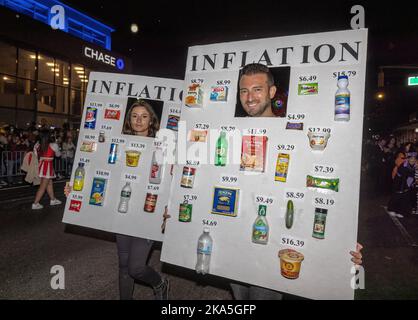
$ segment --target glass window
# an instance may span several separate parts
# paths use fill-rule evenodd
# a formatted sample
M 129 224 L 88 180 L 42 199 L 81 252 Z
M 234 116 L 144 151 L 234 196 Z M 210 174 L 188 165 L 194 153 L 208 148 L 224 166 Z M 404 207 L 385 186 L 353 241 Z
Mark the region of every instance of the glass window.
M 4 75 L 0 75 L 0 107 L 15 107 L 16 103 L 16 79 L 17 78 Z M 2 111 L 2 116 L 4 113 L 4 111 Z
M 17 108 L 30 109 L 34 109 L 35 103 L 35 82 L 27 79 L 18 79 L 17 82 Z
M 34 112 L 32 111 L 27 111 L 17 110 L 16 123 L 17 127 L 22 128 L 27 128 L 34 120 Z
M 16 47 L 11 46 L 7 44 L 0 42 L 0 72 L 7 73 L 5 74 L 15 75 L 16 73 Z
M 56 105 L 55 112 L 57 113 L 64 114 L 68 114 L 69 112 L 69 106 L 68 108 L 69 103 L 68 98 L 69 93 L 69 89 L 64 87 L 58 86 L 56 86 Z
M 68 87 L 69 85 L 69 64 L 66 62 L 56 59 L 55 64 L 55 84 Z
M 83 107 L 82 107 L 84 100 L 84 92 L 80 90 L 71 89 L 71 107 L 70 111 L 72 115 L 81 115 L 82 113 Z
M 42 83 L 38 83 L 37 96 L 37 105 L 38 111 L 43 112 L 54 112 L 56 99 L 54 90 L 54 86 L 52 85 Z
M 86 76 L 85 73 L 84 67 L 80 65 L 74 64 L 73 63 L 71 70 L 71 85 L 73 88 L 81 90 L 83 87 L 83 82 L 80 80 L 84 80 Z
M 19 48 L 18 61 L 18 75 L 23 78 L 35 80 L 35 71 L 36 53 L 31 51 L 24 50 Z M 39 55 L 39 60 L 42 61 L 43 57 Z
M 38 64 L 38 80 L 41 81 L 50 83 L 54 83 L 54 74 L 59 74 L 58 69 L 55 68 L 55 65 L 54 58 L 46 56 L 47 55 L 42 54 L 40 57 Z

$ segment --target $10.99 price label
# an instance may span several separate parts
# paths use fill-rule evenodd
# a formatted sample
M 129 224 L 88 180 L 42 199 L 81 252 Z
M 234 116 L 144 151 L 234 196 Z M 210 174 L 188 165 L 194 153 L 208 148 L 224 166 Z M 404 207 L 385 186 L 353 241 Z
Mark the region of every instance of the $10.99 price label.
M 107 170 L 99 169 L 98 168 L 95 172 L 95 176 L 98 177 L 106 179 L 109 179 L 111 175 L 111 172 Z

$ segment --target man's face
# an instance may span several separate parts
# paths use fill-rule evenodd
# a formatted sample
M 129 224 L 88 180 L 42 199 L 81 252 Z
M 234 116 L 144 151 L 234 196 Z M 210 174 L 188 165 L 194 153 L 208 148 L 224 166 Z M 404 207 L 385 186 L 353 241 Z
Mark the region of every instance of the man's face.
M 246 75 L 242 76 L 239 83 L 240 96 L 240 100 L 243 107 L 249 116 L 256 117 L 264 116 L 263 113 L 266 113 L 271 107 L 271 100 L 274 96 L 276 91 L 276 87 L 274 86 L 269 87 L 267 75 L 263 73 L 258 73 L 260 74 Z

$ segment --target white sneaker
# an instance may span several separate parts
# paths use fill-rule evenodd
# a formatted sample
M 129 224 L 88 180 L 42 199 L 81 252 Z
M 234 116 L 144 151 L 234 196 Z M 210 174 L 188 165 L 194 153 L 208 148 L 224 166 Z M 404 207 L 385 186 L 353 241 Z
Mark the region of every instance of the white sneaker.
M 32 206 L 32 210 L 38 210 L 43 209 L 43 205 L 42 205 L 39 203 L 33 203 Z
M 50 204 L 51 206 L 60 205 L 62 202 L 61 201 L 57 199 L 52 199 L 54 200 L 50 200 Z

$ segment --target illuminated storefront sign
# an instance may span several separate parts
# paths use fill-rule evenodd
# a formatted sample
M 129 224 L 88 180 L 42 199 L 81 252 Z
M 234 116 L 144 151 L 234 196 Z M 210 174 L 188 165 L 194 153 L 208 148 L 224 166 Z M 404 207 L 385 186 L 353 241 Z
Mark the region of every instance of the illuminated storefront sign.
M 123 59 L 119 58 L 117 58 L 111 55 L 89 47 L 85 46 L 83 49 L 83 55 L 87 57 L 94 60 L 98 61 L 116 68 L 120 70 L 123 70 L 125 66 Z

